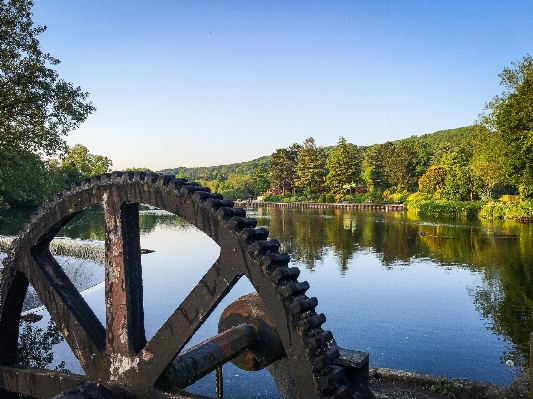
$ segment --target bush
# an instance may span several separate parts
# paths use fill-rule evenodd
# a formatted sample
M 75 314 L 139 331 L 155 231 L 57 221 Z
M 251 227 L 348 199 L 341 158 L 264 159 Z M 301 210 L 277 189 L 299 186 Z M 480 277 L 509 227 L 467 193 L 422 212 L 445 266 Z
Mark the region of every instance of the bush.
M 263 201 L 268 202 L 282 202 L 283 196 L 278 194 L 274 195 L 264 196 Z
M 422 199 L 426 195 L 422 194 L 418 199 L 413 199 L 418 196 L 411 195 L 404 205 L 405 205 L 408 211 L 420 215 L 444 217 L 476 217 L 479 213 L 483 205 L 483 202 L 473 201 L 451 201 L 442 199 L 438 200 Z
M 491 220 L 498 219 L 512 219 L 521 222 L 528 222 L 533 220 L 533 199 L 527 199 L 517 202 L 509 202 L 491 201 L 485 204 L 485 205 L 480 212 L 480 217 Z

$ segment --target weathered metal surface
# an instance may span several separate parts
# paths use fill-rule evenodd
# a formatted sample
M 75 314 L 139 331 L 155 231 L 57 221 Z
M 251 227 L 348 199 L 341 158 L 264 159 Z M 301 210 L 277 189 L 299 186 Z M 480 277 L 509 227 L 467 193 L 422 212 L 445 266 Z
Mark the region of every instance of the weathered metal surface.
M 222 312 L 218 326 L 219 332 L 223 332 L 241 324 L 245 324 L 253 326 L 257 334 L 257 338 L 253 344 L 232 360 L 232 363 L 243 370 L 252 371 L 256 371 L 264 368 L 285 355 L 284 347 L 276 331 L 276 327 L 265 306 L 261 299 L 257 293 L 251 293 L 241 297 L 232 303 Z
M 40 208 L 15 241 L 5 261 L 0 286 L 0 376 L 0 398 L 18 398 L 9 376 L 4 372 L 15 365 L 19 318 L 28 283 L 32 285 L 85 371 L 87 381 L 107 385 L 116 382 L 128 387 L 137 399 L 178 396 L 165 393 L 153 387 L 155 382 L 242 275 L 250 280 L 268 310 L 283 346 L 299 399 L 351 397 L 350 391 L 332 364 L 339 355 L 337 348 L 327 345 L 333 336 L 320 328 L 326 317 L 315 312 L 317 301 L 304 295 L 308 285 L 297 281 L 298 269 L 289 267 L 289 256 L 279 253 L 279 242 L 269 239 L 265 228 L 255 228 L 257 220 L 247 218 L 244 209 L 233 208 L 233 203 L 195 183 L 156 174 L 114 172 L 82 181 L 63 191 Z M 140 254 L 136 208 L 139 204 L 147 204 L 170 212 L 187 220 L 214 240 L 221 248 L 220 256 L 182 303 L 149 341 L 145 343 L 142 301 L 142 288 Z M 106 304 L 109 308 L 104 327 L 49 252 L 49 243 L 65 224 L 84 209 L 98 204 L 105 208 L 106 240 Z M 60 393 L 60 384 L 51 385 L 49 398 Z
M 86 381 L 85 376 L 67 373 L 52 372 L 48 370 L 36 369 L 25 369 L 13 367 L 0 367 L 0 380 L 4 389 L 8 391 L 16 392 L 39 399 L 47 399 L 64 391 L 72 388 Z M 3 399 L 9 396 L 2 393 L 0 396 Z
M 157 385 L 166 390 L 174 390 L 177 388 L 185 388 L 232 359 L 257 341 L 257 333 L 253 327 L 247 324 L 243 324 L 227 330 L 185 351 L 174 359 L 158 381 Z

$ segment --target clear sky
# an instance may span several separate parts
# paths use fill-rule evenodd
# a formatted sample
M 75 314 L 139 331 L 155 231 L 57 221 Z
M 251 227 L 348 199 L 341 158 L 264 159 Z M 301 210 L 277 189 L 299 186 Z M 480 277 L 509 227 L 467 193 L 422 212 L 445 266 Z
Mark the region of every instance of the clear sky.
M 42 49 L 63 62 L 57 68 L 61 77 L 88 92 L 97 110 L 80 128 L 69 135 L 68 144 L 82 143 L 93 153 L 110 157 L 116 170 L 131 167 L 146 167 L 156 170 L 180 166 L 206 166 L 248 161 L 313 137 L 319 146 L 335 145 L 340 135 L 356 145 L 368 145 L 473 124 L 486 103 L 503 90 L 497 75 L 512 62 L 533 53 L 533 0 L 436 1 L 237 1 L 35 0 L 33 21 L 49 28 L 40 37 Z

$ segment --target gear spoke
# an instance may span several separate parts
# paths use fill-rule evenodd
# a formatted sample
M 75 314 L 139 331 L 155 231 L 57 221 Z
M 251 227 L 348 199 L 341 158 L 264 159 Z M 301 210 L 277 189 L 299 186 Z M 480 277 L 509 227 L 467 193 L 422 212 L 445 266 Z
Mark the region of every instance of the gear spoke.
M 321 329 L 326 317 L 314 313 L 318 300 L 305 296 L 309 284 L 297 282 L 298 268 L 289 267 L 289 255 L 279 253 L 279 241 L 268 239 L 268 230 L 256 227 L 257 221 L 246 217 L 245 209 L 233 208 L 233 203 L 197 184 L 153 173 L 130 173 L 114 172 L 84 180 L 63 191 L 40 208 L 20 234 L 4 263 L 0 288 L 0 396 L 15 399 L 21 394 L 47 399 L 85 380 L 89 385 L 102 384 L 109 388 L 129 391 L 137 399 L 180 398 L 179 394 L 165 393 L 156 387 L 156 381 L 240 278 L 245 274 L 265 304 L 280 338 L 294 382 L 298 398 L 315 399 L 350 397 L 349 389 L 342 384 L 342 373 L 336 373 L 332 365 L 338 353 L 331 333 Z M 139 207 L 141 203 L 161 208 L 187 220 L 214 240 L 221 248 L 220 257 L 147 344 L 145 336 L 139 226 Z M 106 237 L 105 242 L 106 328 L 98 319 L 49 251 L 48 244 L 66 223 L 83 210 L 97 204 L 103 205 Z M 85 371 L 86 377 L 32 369 L 15 369 L 20 314 L 28 283 L 32 284 Z
M 147 345 L 144 352 L 150 356 L 144 364 L 139 363 L 139 371 L 154 383 L 173 359 L 183 348 L 220 302 L 236 283 L 242 275 L 231 268 L 222 266 L 219 259 L 208 271 L 195 287 L 156 333 Z
M 122 203 L 112 190 L 110 196 L 104 196 L 103 202 L 106 238 L 105 243 L 106 329 L 106 351 L 111 354 L 115 354 L 123 356 L 132 356 L 139 352 L 145 344 L 142 275 L 139 222 L 139 203 Z
M 82 296 L 46 247 L 42 246 L 34 248 L 32 256 L 28 256 L 22 263 L 28 266 L 34 265 L 31 273 L 26 272 L 30 282 L 71 348 L 73 352 L 88 375 L 93 374 L 98 368 L 101 361 L 101 354 L 104 349 L 104 328 Z

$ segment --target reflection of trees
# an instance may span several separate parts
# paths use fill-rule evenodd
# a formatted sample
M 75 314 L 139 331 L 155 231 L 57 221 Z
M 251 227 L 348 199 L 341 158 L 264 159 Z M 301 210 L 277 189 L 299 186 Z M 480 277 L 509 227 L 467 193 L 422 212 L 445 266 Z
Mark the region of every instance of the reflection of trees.
M 99 206 L 94 206 L 81 212 L 75 217 L 62 229 L 58 235 L 68 237 L 103 241 L 105 237 L 103 209 Z M 141 206 L 139 218 L 139 226 L 142 234 L 147 234 L 153 231 L 157 226 L 164 227 L 166 226 L 170 228 L 176 226 L 183 228 L 191 225 L 184 220 L 172 214 L 164 213 L 154 209 L 148 210 Z
M 268 213 L 270 214 L 269 225 L 270 237 L 278 239 L 282 245 L 282 250 L 290 254 L 293 260 L 300 261 L 305 264 L 307 268 L 312 269 L 315 267 L 317 261 L 322 261 L 326 251 L 325 244 L 325 220 L 321 213 L 315 212 L 311 214 L 302 210 L 294 209 L 287 209 L 271 208 Z
M 321 261 L 329 251 L 333 251 L 341 273 L 346 271 L 355 253 L 359 251 L 370 251 L 376 253 L 387 268 L 399 263 L 405 264 L 416 258 L 429 259 L 444 266 L 459 265 L 480 273 L 483 282 L 480 287 L 471 287 L 470 292 L 477 310 L 482 317 L 494 321 L 486 327 L 514 343 L 502 356 L 502 362 L 512 360 L 516 365 L 527 364 L 529 357 L 529 335 L 533 329 L 533 257 L 530 252 L 533 247 L 533 226 L 504 222 L 459 221 L 455 220 L 424 221 L 401 214 L 391 214 L 326 210 L 313 210 L 268 208 L 257 211 L 261 215 L 269 215 L 271 219 L 265 219 L 271 237 L 280 240 L 283 250 L 289 253 L 293 259 L 303 262 L 308 268 L 313 269 L 317 261 Z

